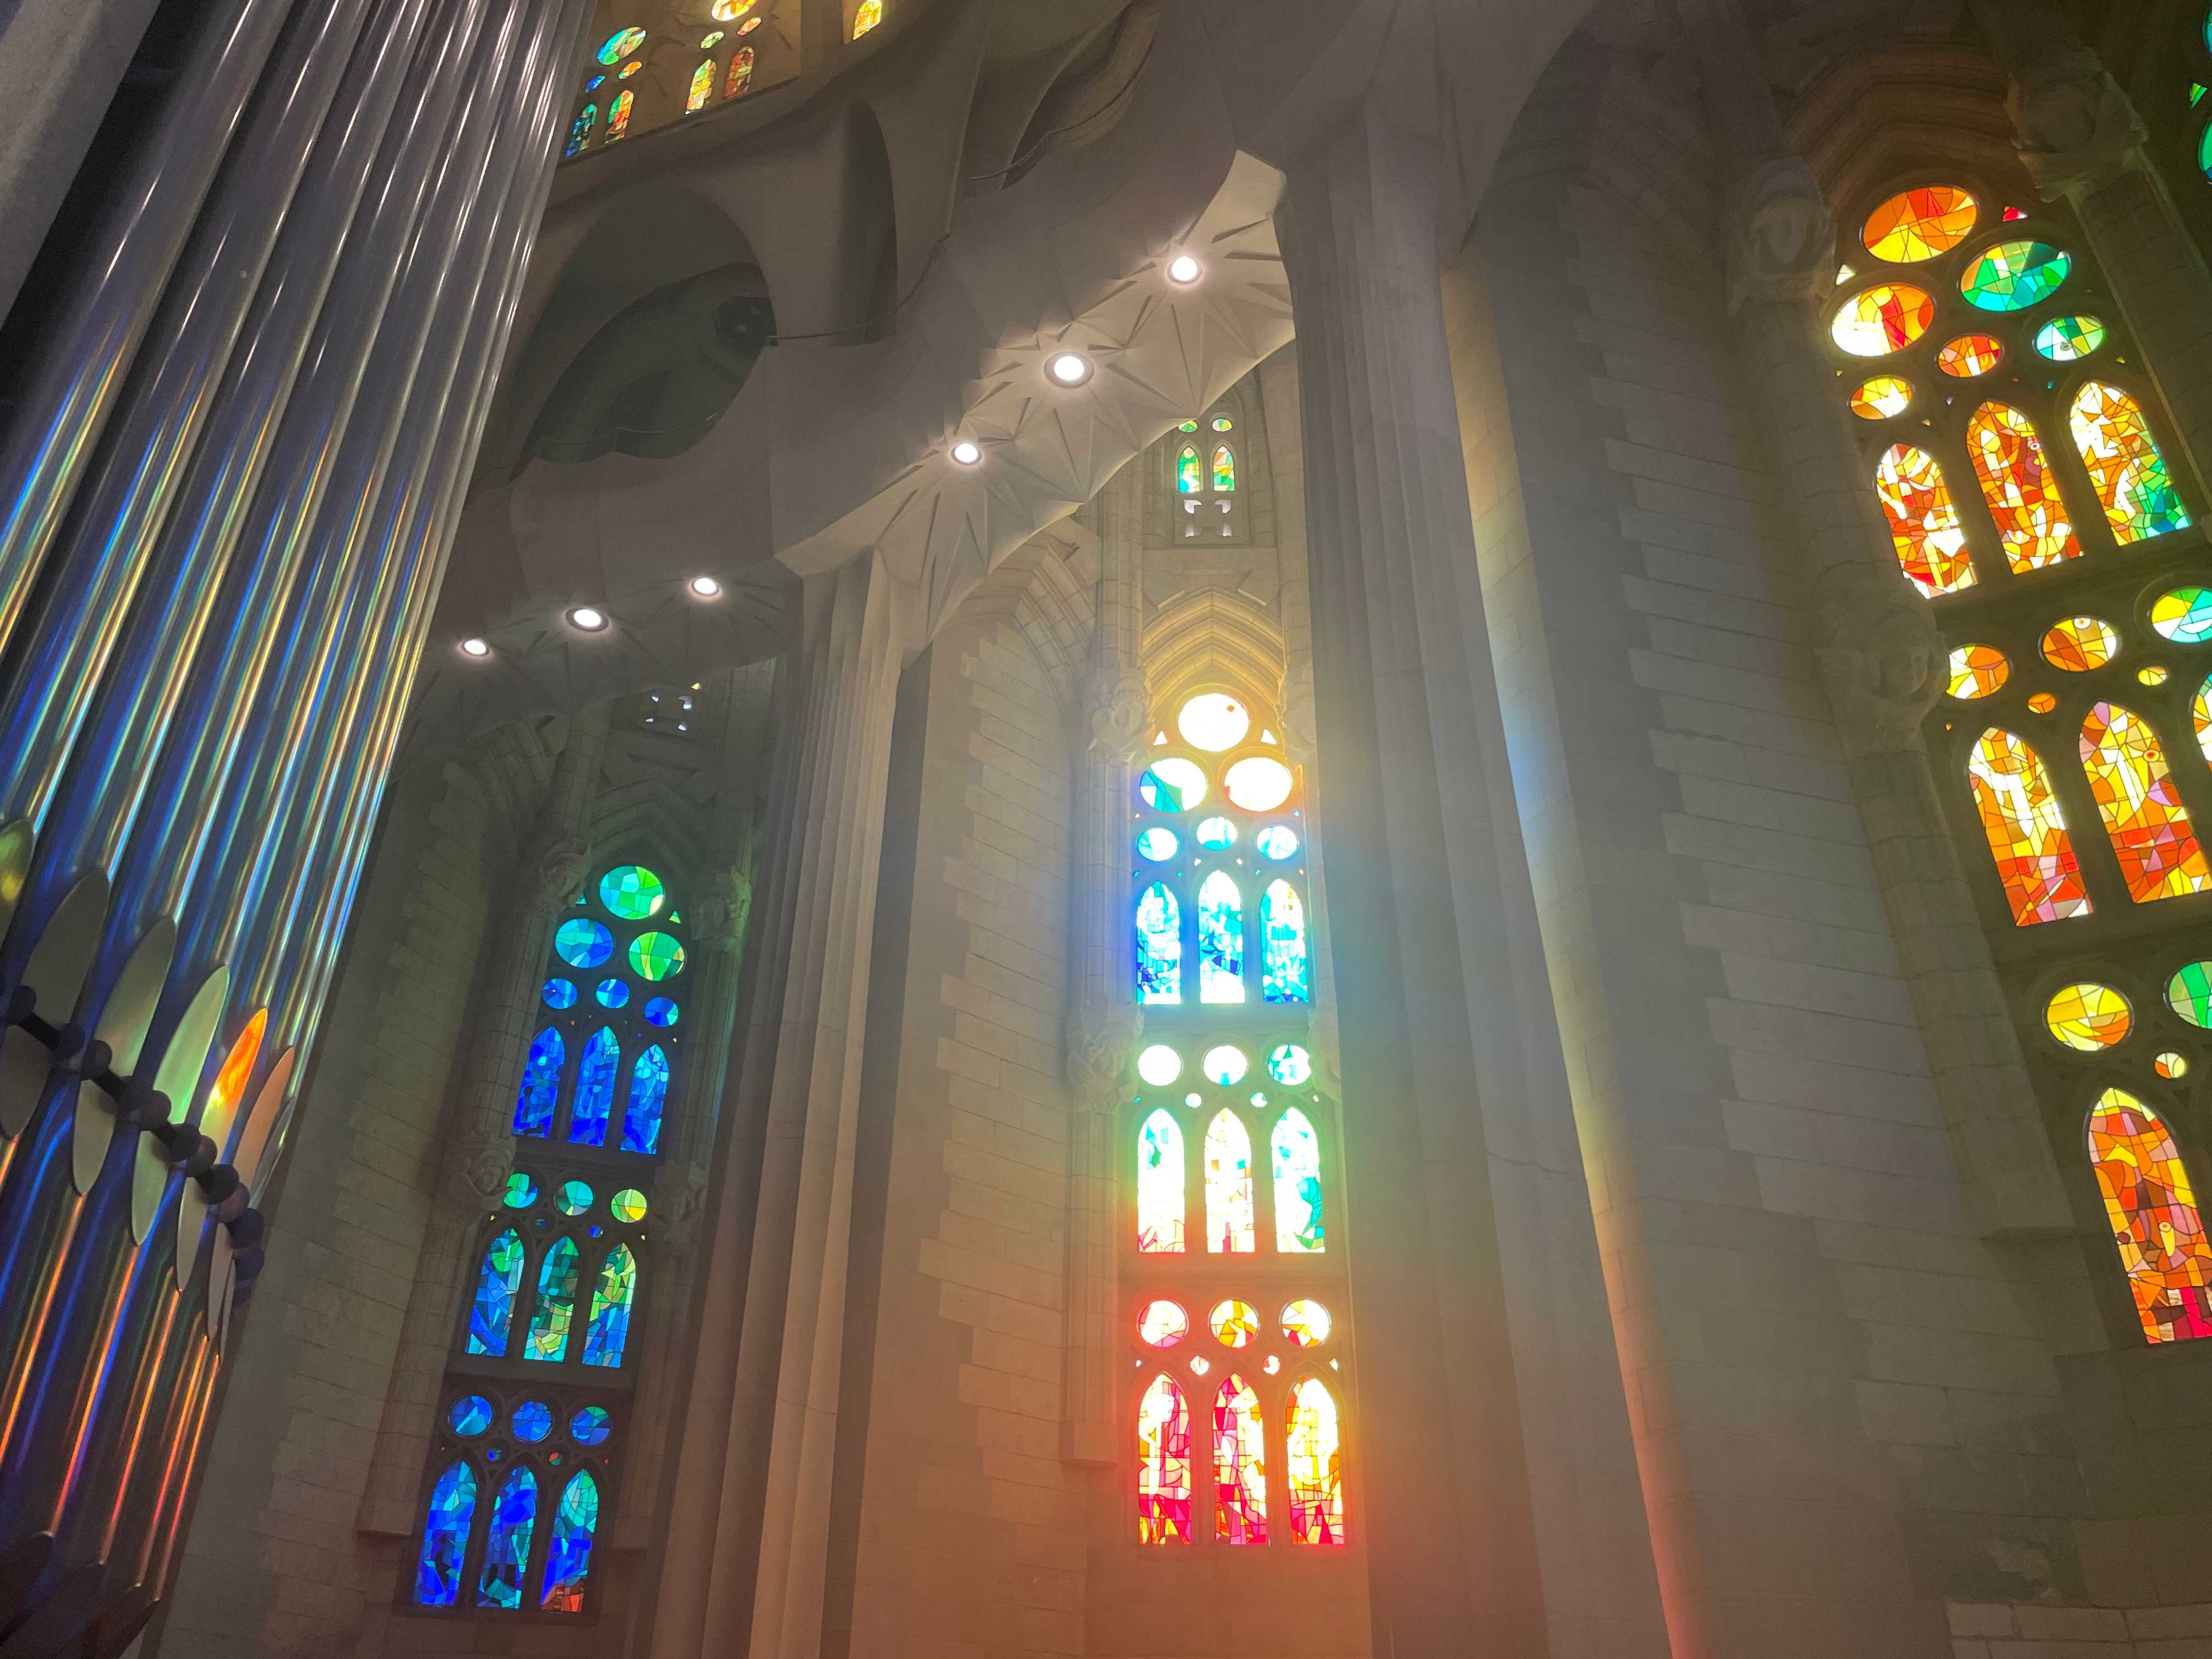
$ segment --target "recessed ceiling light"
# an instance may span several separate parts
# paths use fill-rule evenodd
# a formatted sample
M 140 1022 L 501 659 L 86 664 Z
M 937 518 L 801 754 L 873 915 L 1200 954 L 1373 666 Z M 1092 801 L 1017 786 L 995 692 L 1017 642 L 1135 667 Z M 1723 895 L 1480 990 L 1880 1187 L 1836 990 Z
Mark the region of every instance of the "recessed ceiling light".
M 1090 360 L 1081 354 L 1071 351 L 1057 354 L 1048 362 L 1048 373 L 1054 380 L 1063 386 L 1078 386 L 1089 379 L 1092 371 Z
M 950 452 L 951 459 L 959 465 L 969 467 L 977 465 L 982 457 L 980 447 L 972 441 L 962 440 L 953 445 Z
M 718 580 L 710 575 L 702 574 L 692 578 L 688 586 L 692 594 L 702 599 L 713 599 L 720 596 L 722 591 L 722 586 Z
M 608 619 L 605 614 L 598 609 L 588 606 L 578 606 L 568 611 L 568 619 L 573 626 L 582 631 L 599 631 L 606 627 Z
M 465 654 L 472 658 L 481 659 L 489 656 L 491 648 L 486 641 L 479 637 L 470 637 L 461 641 L 459 648 Z
M 1196 282 L 1202 272 L 1202 265 L 1194 257 L 1186 253 L 1176 256 L 1170 261 L 1167 268 L 1167 274 L 1170 281 L 1179 285 L 1188 285 Z

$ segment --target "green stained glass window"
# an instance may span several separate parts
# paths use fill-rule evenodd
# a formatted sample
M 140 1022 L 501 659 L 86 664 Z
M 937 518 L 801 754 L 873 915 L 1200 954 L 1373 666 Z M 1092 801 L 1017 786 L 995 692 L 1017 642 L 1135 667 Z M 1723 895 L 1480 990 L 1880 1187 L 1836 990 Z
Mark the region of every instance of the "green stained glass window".
M 632 1225 L 643 1219 L 648 1212 L 648 1202 L 644 1194 L 635 1188 L 625 1188 L 615 1194 L 610 1201 L 610 1211 L 617 1221 Z
M 2072 362 L 2094 353 L 2105 341 L 2107 332 L 2100 320 L 2092 316 L 2070 315 L 2054 318 L 2042 325 L 2034 337 L 2034 349 L 2045 358 L 2056 362 Z
M 1984 311 L 2003 313 L 2027 309 L 2050 297 L 2066 280 L 2071 270 L 2071 257 L 2062 250 L 2039 241 L 2025 240 L 1997 243 L 1971 261 L 1960 280 L 1960 290 L 1969 303 Z
M 658 914 L 667 901 L 667 891 L 658 873 L 638 865 L 625 865 L 609 870 L 599 881 L 599 897 L 609 912 L 626 921 L 641 921 Z
M 613 951 L 612 935 L 604 925 L 586 918 L 572 918 L 562 923 L 555 934 L 555 948 L 561 959 L 579 969 L 593 969 L 606 960 Z
M 2168 641 L 2191 646 L 2212 638 L 2212 589 L 2191 586 L 2173 589 L 2160 596 L 2152 605 L 2149 620 L 2154 630 Z
M 523 1352 L 526 1359 L 557 1362 L 564 1357 L 574 1310 L 580 1273 L 577 1247 L 573 1240 L 562 1237 L 548 1249 L 538 1277 L 537 1300 Z
M 605 1443 L 611 1432 L 611 1415 L 603 1407 L 592 1406 L 581 1408 L 574 1414 L 569 1425 L 570 1436 L 580 1445 L 595 1446 Z
M 583 1181 L 571 1179 L 562 1183 L 556 1202 L 562 1213 L 572 1217 L 584 1214 L 593 1203 L 595 1196 L 592 1187 Z
M 1182 447 L 1177 459 L 1176 475 L 1178 494 L 1192 494 L 1200 492 L 1203 486 L 1203 474 L 1199 454 L 1195 446 L 1187 444 Z
M 526 1208 L 535 1202 L 539 1192 L 529 1174 L 515 1170 L 507 1176 L 503 1201 L 506 1207 L 519 1209 Z
M 617 1245 L 604 1260 L 594 1290 L 582 1362 L 592 1367 L 619 1368 L 623 1363 L 636 1279 L 635 1259 L 627 1245 Z
M 2182 1019 L 2200 1029 L 2212 1029 L 2212 961 L 2194 961 L 2181 967 L 2167 981 L 2166 994 L 2168 1005 Z
M 686 959 L 684 945 L 672 935 L 658 932 L 642 933 L 630 942 L 627 957 L 631 969 L 646 980 L 657 981 L 673 977 L 683 971 Z
M 618 30 L 606 38 L 597 54 L 598 62 L 611 66 L 635 52 L 646 39 L 646 31 L 640 27 L 632 27 Z

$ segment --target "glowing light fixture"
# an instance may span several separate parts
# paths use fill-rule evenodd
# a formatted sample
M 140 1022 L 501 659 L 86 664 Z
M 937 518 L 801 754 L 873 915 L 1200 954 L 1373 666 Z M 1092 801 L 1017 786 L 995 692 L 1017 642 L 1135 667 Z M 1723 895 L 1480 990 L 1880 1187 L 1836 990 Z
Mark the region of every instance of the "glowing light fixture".
M 1089 359 L 1079 353 L 1070 351 L 1055 355 L 1048 362 L 1047 371 L 1051 379 L 1060 386 L 1072 387 L 1081 385 L 1091 377 L 1092 368 Z
M 489 656 L 491 648 L 486 641 L 479 637 L 470 637 L 461 641 L 459 648 L 465 654 L 472 658 L 482 659 Z
M 1188 286 L 1196 282 L 1202 273 L 1202 265 L 1194 257 L 1186 253 L 1176 256 L 1170 261 L 1167 268 L 1167 274 L 1170 281 L 1179 285 Z
M 607 626 L 608 619 L 603 611 L 591 606 L 579 606 L 568 611 L 568 618 L 571 625 L 582 631 L 590 632 L 600 631 Z
M 722 586 L 718 580 L 710 575 L 702 574 L 691 579 L 688 586 L 693 596 L 704 599 L 718 598 L 722 592 Z
M 950 452 L 951 460 L 963 467 L 971 467 L 979 464 L 982 455 L 980 447 L 971 440 L 962 440 L 953 445 Z

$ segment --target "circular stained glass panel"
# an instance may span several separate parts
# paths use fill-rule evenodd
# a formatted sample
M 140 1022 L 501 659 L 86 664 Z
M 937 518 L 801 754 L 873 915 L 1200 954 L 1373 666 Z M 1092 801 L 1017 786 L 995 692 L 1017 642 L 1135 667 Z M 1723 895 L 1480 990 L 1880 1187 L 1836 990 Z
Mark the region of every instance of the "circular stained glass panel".
M 569 1180 L 562 1184 L 556 1200 L 556 1206 L 563 1214 L 574 1217 L 582 1213 L 590 1208 L 595 1197 L 592 1188 L 583 1181 Z
M 1288 1304 L 1281 1311 L 1281 1325 L 1285 1340 L 1291 1346 L 1301 1348 L 1318 1346 L 1328 1340 L 1333 1327 L 1332 1316 L 1322 1304 L 1309 1299 L 1299 1299 Z
M 1237 836 L 1237 824 L 1226 817 L 1214 816 L 1201 821 L 1195 831 L 1195 837 L 1202 847 L 1211 850 L 1222 850 L 1234 845 Z
M 1222 693 L 1206 693 L 1190 698 L 1177 714 L 1177 728 L 1183 739 L 1195 747 L 1212 753 L 1225 750 L 1243 740 L 1251 726 L 1249 714 L 1238 700 Z
M 1833 318 L 1830 334 L 1837 345 L 1850 355 L 1864 357 L 1885 356 L 1911 344 L 1924 333 L 1935 317 L 1935 302 L 1927 292 L 1912 285 L 1882 283 L 1868 289 L 1847 300 Z
M 2163 637 L 2178 643 L 2194 645 L 2212 637 L 2212 589 L 2198 586 L 2187 586 L 2166 592 L 2154 602 L 2150 613 L 2151 627 Z
M 1986 373 L 1996 367 L 2002 356 L 2002 343 L 1991 335 L 1976 333 L 1962 336 L 1948 342 L 1937 353 L 1937 366 L 1944 374 L 1957 378 L 1972 378 Z
M 2204 1029 L 2212 1029 L 2212 962 L 2200 960 L 2185 964 L 2171 976 L 2165 990 L 2169 1008 L 2189 1024 Z
M 556 1009 L 565 1009 L 573 1006 L 577 999 L 577 988 L 573 982 L 563 978 L 548 978 L 544 983 L 542 994 L 543 1000 L 549 1006 Z
M 2136 677 L 2139 683 L 2146 686 L 2154 687 L 2165 684 L 2168 678 L 2168 672 L 2163 665 L 2153 664 L 2146 665 L 2137 671 Z
M 672 1000 L 664 997 L 656 997 L 647 1000 L 643 1011 L 646 1018 L 652 1025 L 663 1028 L 672 1027 L 678 1023 L 680 1013 L 678 1005 Z
M 2009 675 L 2009 663 L 2002 652 L 1993 647 L 1974 644 L 1955 647 L 1949 653 L 1948 694 L 1957 699 L 1972 700 L 1990 696 L 2004 684 Z
M 596 999 L 602 1006 L 611 1008 L 618 1008 L 627 1005 L 630 996 L 629 988 L 623 981 L 616 979 L 608 979 L 601 981 L 595 989 Z
M 606 1408 L 596 1406 L 589 1406 L 578 1410 L 570 1419 L 569 1432 L 573 1439 L 580 1445 L 593 1446 L 605 1443 L 611 1432 L 611 1419 Z
M 1283 1043 L 1271 1051 L 1267 1060 L 1267 1070 L 1274 1081 L 1287 1087 L 1301 1087 L 1310 1079 L 1312 1073 L 1310 1057 L 1306 1048 L 1296 1043 Z
M 635 1188 L 624 1188 L 615 1194 L 610 1200 L 610 1211 L 616 1220 L 625 1224 L 634 1224 L 644 1219 L 648 1212 L 648 1201 L 641 1192 Z
M 1223 1044 L 1208 1049 L 1201 1062 L 1203 1073 L 1216 1084 L 1230 1087 L 1240 1081 L 1248 1069 L 1249 1060 L 1242 1049 L 1233 1045 Z
M 2053 666 L 2069 672 L 2087 672 L 2100 668 L 2111 662 L 2119 651 L 2119 636 L 2109 623 L 2090 616 L 2067 618 L 2052 626 L 2043 636 L 2039 647 L 2043 657 Z
M 719 21 L 730 21 L 742 17 L 752 9 L 757 0 L 716 0 L 711 9 L 714 19 Z
M 1216 1304 L 1208 1316 L 1209 1328 L 1216 1339 L 1224 1346 L 1235 1349 L 1250 1346 L 1256 1338 L 1260 1322 L 1256 1308 L 1242 1300 L 1230 1299 Z
M 605 39 L 597 54 L 598 61 L 605 64 L 611 65 L 635 52 L 643 43 L 647 37 L 644 28 L 633 27 L 617 31 Z
M 2127 999 L 2113 987 L 2087 981 L 2066 985 L 2052 995 L 2045 1007 L 2045 1024 L 2052 1036 L 2063 1044 L 2080 1052 L 2095 1052 L 2114 1046 L 2128 1035 L 2133 1019 Z
M 1294 784 L 1291 770 L 1279 761 L 1265 757 L 1255 756 L 1238 761 L 1230 767 L 1224 779 L 1224 790 L 1231 804 L 1248 812 L 1267 812 L 1279 807 L 1289 797 Z
M 642 60 L 639 59 L 625 64 L 618 72 L 618 79 L 629 79 L 639 73 L 642 67 Z
M 556 931 L 554 945 L 559 957 L 572 966 L 582 969 L 595 968 L 606 960 L 614 948 L 611 932 L 598 921 L 580 917 L 565 921 Z
M 519 1170 L 511 1172 L 507 1179 L 502 1201 L 505 1207 L 519 1209 L 526 1208 L 535 1202 L 539 1191 L 529 1174 Z
M 1910 384 L 1899 377 L 1884 375 L 1870 378 L 1861 384 L 1851 394 L 1850 407 L 1858 416 L 1870 421 L 1893 417 L 1910 405 L 1912 394 Z
M 1184 757 L 1172 757 L 1158 761 L 1146 769 L 1139 780 L 1139 793 L 1146 804 L 1158 811 L 1172 813 L 1188 810 L 1199 805 L 1206 797 L 1208 784 L 1204 771 L 1194 763 Z
M 1972 231 L 1978 211 L 1975 198 L 1966 191 L 1947 185 L 1930 185 L 1905 191 L 1881 204 L 1869 216 L 1863 230 L 1863 244 L 1875 258 L 1892 264 L 1914 263 L 1934 258 L 1958 246 Z
M 550 1432 L 552 1419 L 549 1407 L 541 1401 L 531 1401 L 516 1407 L 513 1419 L 513 1430 L 516 1437 L 527 1443 L 544 1441 Z
M 2189 1068 L 2189 1063 L 2186 1058 L 2178 1052 L 2168 1050 L 2158 1054 L 2154 1062 L 2154 1070 L 2160 1077 L 2168 1079 L 2177 1079 L 2185 1075 Z
M 2027 706 L 2031 711 L 2040 714 L 2051 712 L 2057 706 L 2057 699 L 2054 695 L 2046 691 L 2039 691 L 2031 695 L 2027 700 Z
M 1179 1053 L 1168 1044 L 1152 1044 L 1145 1048 L 1138 1057 L 1138 1068 L 1140 1077 L 1146 1083 L 1157 1086 L 1165 1086 L 1175 1082 L 1182 1073 L 1182 1062 Z
M 658 914 L 667 901 L 666 890 L 660 878 L 652 870 L 635 865 L 627 865 L 611 869 L 601 878 L 599 890 L 602 902 L 611 914 L 628 921 L 641 921 Z
M 1971 262 L 1960 280 L 1960 291 L 1968 302 L 1979 309 L 1997 313 L 2018 312 L 2037 305 L 2056 292 L 2070 273 L 2071 258 L 2062 250 L 2040 241 L 2024 240 L 1994 244 Z
M 683 970 L 687 957 L 682 944 L 671 934 L 650 931 L 632 939 L 628 949 L 628 960 L 632 969 L 647 981 L 658 981 L 673 977 Z
M 1188 1334 L 1189 1328 L 1188 1315 L 1181 1305 L 1170 1300 L 1157 1299 L 1147 1304 L 1141 1311 L 1139 1322 L 1139 1333 L 1141 1340 L 1150 1346 L 1163 1349 L 1171 1347 L 1180 1342 Z
M 481 1395 L 471 1395 L 455 1401 L 449 1411 L 448 1419 L 450 1426 L 456 1434 L 466 1437 L 481 1434 L 490 1425 L 494 1413 L 490 1402 Z
M 1136 849 L 1140 856 L 1152 862 L 1163 862 L 1174 857 L 1181 848 L 1179 839 L 1173 831 L 1161 826 L 1155 826 L 1141 832 L 1136 838 Z
M 2100 319 L 2087 315 L 2070 315 L 2051 319 L 2041 325 L 2034 337 L 2034 349 L 2048 360 L 2063 362 L 2075 361 L 2094 353 L 2106 339 L 2106 330 Z
M 1297 832 L 1286 825 L 1273 824 L 1261 829 L 1255 836 L 1255 846 L 1262 856 L 1274 861 L 1284 861 L 1294 857 L 1298 852 L 1300 841 Z

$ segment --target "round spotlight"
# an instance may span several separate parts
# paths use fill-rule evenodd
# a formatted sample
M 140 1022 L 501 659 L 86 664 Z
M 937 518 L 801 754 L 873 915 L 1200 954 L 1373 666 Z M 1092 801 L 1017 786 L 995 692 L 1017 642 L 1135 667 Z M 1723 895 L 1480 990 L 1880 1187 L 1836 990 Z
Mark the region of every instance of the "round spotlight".
M 971 441 L 963 440 L 955 443 L 950 450 L 951 459 L 957 464 L 964 467 L 971 467 L 979 464 L 982 454 L 979 446 Z
M 1170 281 L 1178 285 L 1187 286 L 1195 283 L 1202 273 L 1203 267 L 1194 257 L 1186 253 L 1175 257 L 1167 265 L 1167 274 Z
M 462 641 L 458 647 L 463 653 L 471 658 L 481 659 L 488 657 L 490 653 L 491 648 L 487 641 L 478 637 L 471 637 Z
M 602 611 L 588 606 L 578 606 L 568 611 L 568 619 L 571 625 L 582 631 L 592 632 L 600 631 L 607 626 L 608 619 Z
M 688 585 L 690 592 L 696 597 L 704 599 L 710 599 L 719 597 L 722 592 L 722 586 L 718 580 L 710 575 L 702 574 L 692 578 Z
M 1081 354 L 1071 351 L 1056 354 L 1048 362 L 1047 371 L 1051 379 L 1060 386 L 1072 387 L 1081 385 L 1091 377 L 1092 368 L 1089 359 Z

